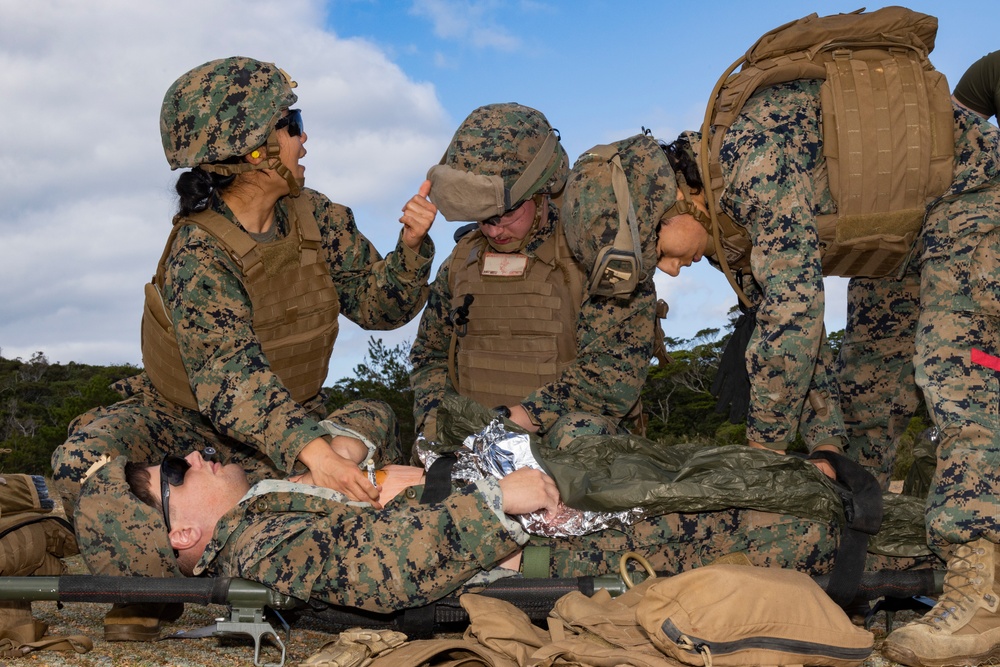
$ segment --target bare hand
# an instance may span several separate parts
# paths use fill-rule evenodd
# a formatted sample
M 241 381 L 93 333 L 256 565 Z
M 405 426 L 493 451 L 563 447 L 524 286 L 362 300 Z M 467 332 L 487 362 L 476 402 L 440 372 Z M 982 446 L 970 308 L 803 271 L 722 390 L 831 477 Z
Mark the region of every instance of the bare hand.
M 499 480 L 499 484 L 503 498 L 503 509 L 505 513 L 514 515 L 531 513 L 545 509 L 547 518 L 554 518 L 560 503 L 559 491 L 553 479 L 543 472 L 529 468 L 522 468 L 511 473 Z
M 510 412 L 510 416 L 508 420 L 516 424 L 525 430 L 530 433 L 537 433 L 540 427 L 534 424 L 531 420 L 526 409 L 522 405 L 518 404 L 508 408 Z
M 421 185 L 418 191 L 405 205 L 402 210 L 403 214 L 399 220 L 404 226 L 402 237 L 404 244 L 412 250 L 417 251 L 423 242 L 436 216 L 437 208 L 428 198 L 431 188 L 431 182 L 427 179 Z
M 808 461 L 814 465 L 829 478 L 835 480 L 837 479 L 835 470 L 831 464 L 827 461 L 819 459 L 811 460 Z M 820 445 L 813 451 L 830 451 L 838 453 L 842 453 L 839 447 L 832 445 Z
M 822 460 L 809 460 L 808 462 L 814 465 L 829 478 L 836 480 L 836 474 L 832 466 L 829 462 Z M 753 441 L 748 441 L 749 447 L 771 451 L 777 454 L 786 455 L 786 450 L 781 450 L 771 449 L 760 443 Z M 840 452 L 839 448 L 833 445 L 819 445 L 815 451 L 831 451 Z
M 328 488 L 341 492 L 351 500 L 369 502 L 380 508 L 378 501 L 380 488 L 372 485 L 366 472 L 359 469 L 357 463 L 337 453 L 325 439 L 318 438 L 308 444 L 300 453 L 298 458 L 309 468 L 308 472 L 291 480 Z

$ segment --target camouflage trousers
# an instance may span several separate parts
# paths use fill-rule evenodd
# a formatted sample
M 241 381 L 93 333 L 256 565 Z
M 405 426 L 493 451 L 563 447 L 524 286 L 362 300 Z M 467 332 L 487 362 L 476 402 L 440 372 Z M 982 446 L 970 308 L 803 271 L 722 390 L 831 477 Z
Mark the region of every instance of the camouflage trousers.
M 616 421 L 608 417 L 580 412 L 573 412 L 561 416 L 543 436 L 543 444 L 555 449 L 563 449 L 575 438 L 585 435 L 609 435 L 622 434 L 626 432 L 618 425 Z
M 626 553 L 633 552 L 645 558 L 657 573 L 671 575 L 735 557 L 757 566 L 791 568 L 815 575 L 827 573 L 833 569 L 839 544 L 840 526 L 834 522 L 828 523 L 782 514 L 735 508 L 719 511 L 695 513 L 672 513 L 644 519 L 621 530 L 607 529 L 583 536 L 554 538 L 533 536 L 526 547 L 546 547 L 549 555 L 550 577 L 597 576 L 619 572 L 620 561 Z M 935 559 L 925 557 L 909 558 L 881 556 L 869 553 L 865 570 L 899 570 L 930 566 Z
M 250 484 L 266 479 L 278 479 L 306 470 L 280 471 L 267 455 L 232 438 L 219 434 L 200 413 L 174 404 L 161 397 L 142 374 L 125 380 L 123 390 L 129 397 L 110 406 L 96 408 L 77 417 L 69 426 L 68 439 L 53 452 L 51 463 L 53 470 L 53 486 L 62 498 L 68 517 L 72 517 L 83 479 L 89 467 L 103 455 L 114 458 L 125 454 L 131 461 L 155 464 L 168 454 L 183 455 L 213 446 L 223 462 L 239 464 L 247 473 Z M 398 429 L 393 411 L 385 402 L 358 399 L 324 417 L 364 435 L 376 444 L 376 465 L 400 462 L 402 456 L 399 444 Z M 312 417 L 323 419 L 321 401 L 316 401 Z
M 846 454 L 866 467 L 877 479 L 883 490 L 887 490 L 896 460 L 896 447 L 921 401 L 914 374 L 915 336 L 919 311 L 919 277 L 911 270 L 902 280 L 853 278 L 849 283 L 847 323 L 837 365 L 842 410 L 848 435 Z
M 938 204 L 925 221 L 917 276 L 915 259 L 903 281 L 851 280 L 849 319 L 841 358 L 852 361 L 850 375 L 841 367 L 840 383 L 850 435 L 850 453 L 886 483 L 895 459 L 895 446 L 920 398 L 919 387 L 940 435 L 936 470 L 927 502 L 927 528 L 932 546 L 966 543 L 982 537 L 1000 543 L 1000 374 L 1000 244 L 1000 182 Z
M 743 553 L 754 565 L 792 568 L 815 574 L 824 573 L 832 567 L 838 541 L 838 526 L 791 516 L 750 510 L 731 509 L 722 511 L 695 513 L 672 513 L 645 519 L 619 530 L 607 529 L 583 536 L 556 538 L 532 537 L 527 546 L 546 546 L 550 553 L 550 577 L 595 576 L 617 572 L 623 555 L 632 551 L 646 558 L 656 572 L 675 574 L 714 562 L 726 556 Z

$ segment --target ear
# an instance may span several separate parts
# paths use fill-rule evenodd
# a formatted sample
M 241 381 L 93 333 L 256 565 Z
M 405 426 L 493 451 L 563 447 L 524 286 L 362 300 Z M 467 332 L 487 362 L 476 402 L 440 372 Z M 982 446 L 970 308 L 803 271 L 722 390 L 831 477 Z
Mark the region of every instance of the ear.
M 178 551 L 183 551 L 197 545 L 202 536 L 202 531 L 200 527 L 196 526 L 184 526 L 186 527 L 174 528 L 169 535 L 171 546 Z

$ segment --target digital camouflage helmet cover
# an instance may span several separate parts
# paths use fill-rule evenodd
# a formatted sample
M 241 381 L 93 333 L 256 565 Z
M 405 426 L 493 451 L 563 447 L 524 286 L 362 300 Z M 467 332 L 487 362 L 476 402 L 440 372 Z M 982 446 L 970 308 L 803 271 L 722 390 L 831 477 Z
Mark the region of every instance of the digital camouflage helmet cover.
M 160 116 L 160 133 L 165 156 L 172 169 L 197 167 L 225 175 L 231 175 L 255 169 L 274 169 L 289 182 L 293 197 L 303 185 L 296 181 L 280 161 L 279 146 L 272 130 L 284 111 L 299 99 L 292 90 L 296 85 L 285 72 L 273 64 L 241 56 L 209 61 L 185 73 L 170 86 L 163 99 Z M 239 159 L 258 149 L 265 158 L 258 166 Z
M 479 107 L 464 120 L 455 133 L 440 163 L 429 170 L 428 177 L 432 184 L 430 198 L 448 221 L 482 221 L 494 216 L 500 216 L 537 194 L 558 195 L 564 187 L 569 169 L 568 157 L 559 140 L 559 135 L 540 111 L 515 103 L 501 103 Z
M 581 155 L 574 165 L 567 182 L 562 209 L 562 218 L 569 247 L 591 277 L 590 293 L 602 296 L 629 296 L 640 282 L 652 276 L 657 264 L 657 233 L 661 221 L 677 200 L 677 183 L 673 171 L 659 142 L 645 133 L 610 144 L 595 146 Z

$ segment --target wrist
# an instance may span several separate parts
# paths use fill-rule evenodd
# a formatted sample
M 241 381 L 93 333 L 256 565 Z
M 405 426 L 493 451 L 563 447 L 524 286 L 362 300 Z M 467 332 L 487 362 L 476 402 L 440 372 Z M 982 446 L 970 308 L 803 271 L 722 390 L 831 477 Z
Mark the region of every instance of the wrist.
M 307 443 L 299 453 L 297 459 L 308 468 L 313 468 L 324 456 L 330 450 L 329 445 L 330 444 L 326 437 L 321 436 Z
M 540 427 L 534 423 L 529 412 L 523 405 L 518 404 L 508 408 L 508 414 L 507 419 L 530 433 L 537 433 Z
M 810 448 L 810 452 L 821 451 L 831 451 L 842 454 L 844 453 L 844 443 L 843 438 L 836 436 L 832 436 L 817 443 Z

